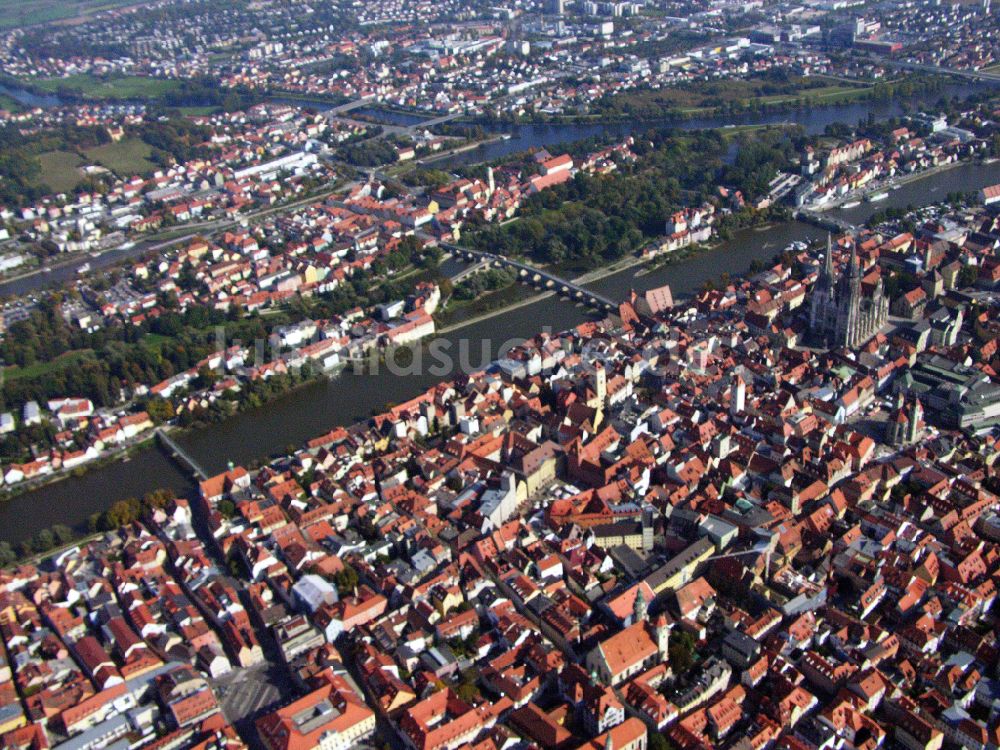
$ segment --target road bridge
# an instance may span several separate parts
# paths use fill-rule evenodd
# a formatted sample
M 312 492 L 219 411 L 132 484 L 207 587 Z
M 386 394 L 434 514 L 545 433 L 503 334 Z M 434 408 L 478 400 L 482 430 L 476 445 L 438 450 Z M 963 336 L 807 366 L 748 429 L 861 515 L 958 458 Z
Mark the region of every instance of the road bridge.
M 551 291 L 602 312 L 617 312 L 619 307 L 618 302 L 569 280 L 563 278 L 552 272 L 500 255 L 475 250 L 454 244 L 442 242 L 441 246 L 449 251 L 456 257 L 476 264 L 479 268 L 493 267 L 500 268 L 509 268 L 517 272 L 518 279 L 523 283 L 529 284 L 541 289 Z
M 1000 74 L 983 70 L 973 70 L 952 68 L 936 65 L 911 62 L 886 58 L 879 58 L 878 61 L 886 65 L 907 70 L 945 75 L 968 79 L 973 81 L 1000 84 Z
M 361 107 L 375 103 L 373 98 L 364 98 L 362 99 L 353 100 L 326 110 L 326 114 L 340 115 Z
M 796 211 L 794 215 L 796 219 L 806 222 L 830 231 L 842 233 L 851 233 L 857 228 L 845 219 L 836 217 L 829 214 L 801 208 Z
M 489 263 L 485 260 L 467 266 L 457 273 L 450 277 L 451 281 L 456 284 L 475 273 L 486 269 L 489 267 Z
M 409 126 L 407 128 L 411 133 L 415 131 L 427 129 L 462 117 L 465 113 L 456 112 L 419 122 Z

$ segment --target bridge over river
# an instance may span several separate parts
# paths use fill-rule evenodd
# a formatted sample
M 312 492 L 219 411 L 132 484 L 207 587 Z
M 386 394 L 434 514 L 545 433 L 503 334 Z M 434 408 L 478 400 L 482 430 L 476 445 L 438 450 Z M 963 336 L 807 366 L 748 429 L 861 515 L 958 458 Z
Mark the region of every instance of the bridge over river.
M 205 470 L 192 456 L 174 441 L 166 431 L 161 427 L 156 430 L 156 437 L 174 460 L 191 472 L 197 481 L 203 481 L 209 478 L 210 475 Z
M 539 288 L 553 291 L 563 296 L 603 312 L 618 312 L 619 303 L 603 295 L 564 278 L 552 272 L 500 255 L 476 250 L 446 242 L 440 242 L 441 247 L 451 252 L 453 256 L 475 264 L 475 268 L 511 268 L 517 272 L 519 280 L 524 283 L 533 285 Z

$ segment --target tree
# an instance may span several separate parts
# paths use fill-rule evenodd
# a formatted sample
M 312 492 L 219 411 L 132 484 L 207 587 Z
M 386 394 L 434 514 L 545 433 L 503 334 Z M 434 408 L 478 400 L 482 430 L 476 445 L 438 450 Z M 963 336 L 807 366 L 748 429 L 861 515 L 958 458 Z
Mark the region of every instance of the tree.
M 170 501 L 174 499 L 175 493 L 168 489 L 162 488 L 147 493 L 143 498 L 142 504 L 145 508 L 150 510 L 161 509 L 167 506 Z
M 978 267 L 973 265 L 964 265 L 960 271 L 958 279 L 960 287 L 969 287 L 974 285 L 978 278 Z
M 4 541 L 0 543 L 0 565 L 5 566 L 10 564 L 16 561 L 17 555 L 9 542 Z
M 36 534 L 33 540 L 32 546 L 35 551 L 40 552 L 44 552 L 52 549 L 55 545 L 55 538 L 53 532 L 49 529 L 43 529 Z
M 648 746 L 649 750 L 674 750 L 673 745 L 669 742 L 664 734 L 660 732 L 652 732 L 649 736 Z
M 341 597 L 347 596 L 352 594 L 356 588 L 359 580 L 357 572 L 351 565 L 346 565 L 343 569 L 335 574 L 334 579 L 335 584 Z
M 481 696 L 480 691 L 475 681 L 467 681 L 463 675 L 463 681 L 454 689 L 457 696 L 467 703 L 475 704 Z
M 171 402 L 162 398 L 157 397 L 150 400 L 146 403 L 145 408 L 154 424 L 160 424 L 170 419 L 175 415 L 173 406 Z
M 676 674 L 684 673 L 689 670 L 694 661 L 695 643 L 694 639 L 688 632 L 682 631 L 671 637 L 668 651 L 669 659 L 672 671 Z
M 193 385 L 197 389 L 206 389 L 210 388 L 218 381 L 219 377 L 218 372 L 203 364 L 199 369 Z
M 68 526 L 64 524 L 55 524 L 52 528 L 52 533 L 54 534 L 56 541 L 60 544 L 66 544 L 73 540 L 74 536 L 73 530 Z

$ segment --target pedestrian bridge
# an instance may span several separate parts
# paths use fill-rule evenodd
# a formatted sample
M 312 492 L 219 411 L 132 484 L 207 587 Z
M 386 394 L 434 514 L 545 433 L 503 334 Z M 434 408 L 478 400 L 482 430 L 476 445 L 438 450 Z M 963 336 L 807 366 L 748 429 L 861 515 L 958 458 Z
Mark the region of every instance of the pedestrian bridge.
M 209 474 L 198 464 L 193 457 L 182 448 L 161 427 L 156 430 L 156 435 L 161 444 L 176 461 L 192 472 L 196 479 L 203 481 L 209 478 Z
M 441 243 L 442 247 L 450 251 L 455 257 L 474 264 L 479 268 L 493 267 L 498 268 L 510 268 L 517 272 L 519 280 L 540 289 L 548 290 L 602 312 L 618 312 L 619 303 L 609 298 L 553 273 L 501 255 L 479 251 L 449 243 Z

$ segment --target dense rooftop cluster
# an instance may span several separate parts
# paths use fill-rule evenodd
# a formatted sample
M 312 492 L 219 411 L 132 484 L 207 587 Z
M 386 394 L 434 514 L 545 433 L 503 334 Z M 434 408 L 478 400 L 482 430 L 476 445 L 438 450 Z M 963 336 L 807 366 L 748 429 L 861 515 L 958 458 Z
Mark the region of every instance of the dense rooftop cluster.
M 820 160 L 814 150 L 808 146 L 802 157 L 802 174 L 810 180 L 799 184 L 794 190 L 793 201 L 798 206 L 827 207 L 852 198 L 859 199 L 865 195 L 878 195 L 894 179 L 953 163 L 986 147 L 987 142 L 970 129 L 948 124 L 947 118 L 922 116 L 912 119 L 910 127 L 893 128 L 879 143 L 864 138 L 833 148 Z M 983 121 L 977 116 L 967 118 L 970 123 Z
M 926 1 L 902 7 L 892 6 L 892 12 L 885 15 L 880 34 L 902 44 L 908 58 L 926 64 L 934 64 L 949 68 L 978 70 L 996 64 L 1000 59 L 1000 48 L 994 35 L 986 32 L 995 21 L 995 10 L 990 22 L 990 3 L 980 3 L 976 6 L 942 5 Z M 937 30 L 946 28 L 950 31 L 945 37 Z
M 891 5 L 860 11 L 838 7 L 838 3 L 782 4 L 716 2 L 649 5 L 642 3 L 511 3 L 499 6 L 418 0 L 394 0 L 390 2 L 314 4 L 186 2 L 164 0 L 142 9 L 125 8 L 73 25 L 11 30 L 0 36 L 0 57 L 7 73 L 25 80 L 133 75 L 218 82 L 224 86 L 363 99 L 445 113 L 521 115 L 587 113 L 599 97 L 635 90 L 647 91 L 704 81 L 735 80 L 774 72 L 780 77 L 825 74 L 874 80 L 886 73 L 882 60 L 841 54 L 844 46 L 878 54 L 906 52 L 909 61 L 975 71 L 997 61 L 991 40 L 996 21 L 986 4 L 937 6 L 929 2 L 915 3 L 899 14 Z
M 791 252 L 756 276 L 676 302 L 667 288 L 633 295 L 609 318 L 528 340 L 488 368 L 443 383 L 367 422 L 334 429 L 255 472 L 236 467 L 202 482 L 194 500 L 151 498 L 141 521 L 48 560 L 2 573 L 0 632 L 6 644 L 4 747 L 95 747 L 98 742 L 226 747 L 257 740 L 270 749 L 348 747 L 380 735 L 419 750 L 525 747 L 639 750 L 665 739 L 675 748 L 879 748 L 995 747 L 1000 737 L 1000 663 L 993 607 L 1000 570 L 1000 503 L 996 473 L 996 262 L 1000 225 L 995 210 L 980 207 L 940 213 L 907 234 L 862 233 L 833 242 L 829 263 L 837 274 L 856 263 L 866 284 L 916 283 L 892 321 L 856 350 L 803 348 L 809 298 L 824 261 L 817 251 Z
M 436 242 L 456 239 L 464 222 L 475 217 L 495 222 L 511 217 L 528 196 L 571 179 L 575 173 L 606 173 L 633 159 L 632 138 L 577 159 L 540 152 L 526 162 L 506 165 L 485 181 L 457 179 L 426 195 L 391 195 L 378 180 L 358 182 L 324 200 L 293 207 L 248 227 L 236 226 L 211 238 L 198 237 L 163 253 L 131 264 L 117 282 L 79 281 L 76 296 L 59 304 L 58 315 L 74 330 L 92 333 L 111 329 L 117 336 L 123 329 L 166 330 L 160 319 L 173 317 L 199 327 L 266 311 L 284 313 L 287 317 L 259 329 L 270 340 L 264 348 L 260 338 L 216 347 L 215 340 L 141 376 L 131 368 L 114 368 L 121 385 L 100 398 L 93 393 L 53 394 L 53 409 L 41 410 L 37 396 L 9 397 L 13 409 L 0 415 L 0 434 L 7 434 L 49 421 L 59 423 L 48 451 L 38 444 L 30 460 L 14 459 L 3 466 L 3 482 L 9 485 L 47 476 L 114 453 L 144 438 L 155 423 L 212 411 L 225 414 L 247 389 L 281 375 L 329 371 L 388 347 L 406 345 L 433 334 L 442 292 L 436 280 L 416 280 L 380 301 L 365 291 L 378 279 L 392 279 L 397 268 L 433 264 L 442 256 Z M 36 302 L 24 300 L 8 305 L 3 315 L 11 337 L 19 335 L 18 323 L 38 314 Z M 331 316 L 315 319 L 304 312 L 288 313 L 289 306 L 313 299 L 330 301 Z M 142 194 L 177 193 L 173 206 L 191 206 L 179 197 L 186 192 L 183 184 L 158 187 Z M 277 108 L 288 115 L 264 128 L 292 134 L 293 109 Z M 75 216 L 71 205 L 49 213 L 54 223 Z M 121 419 L 137 422 L 143 429 L 118 429 Z M 151 399 L 163 407 L 150 418 L 146 405 Z M 136 412 L 125 417 L 122 407 Z M 75 406 L 67 413 L 66 399 Z M 691 240 L 687 231 L 677 236 Z

